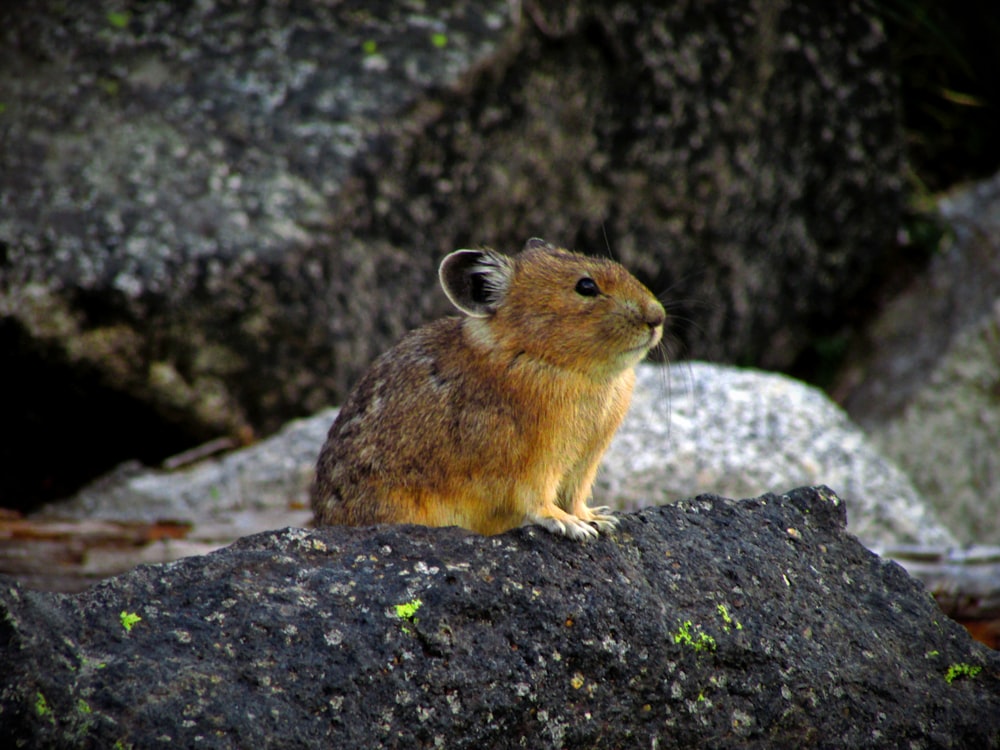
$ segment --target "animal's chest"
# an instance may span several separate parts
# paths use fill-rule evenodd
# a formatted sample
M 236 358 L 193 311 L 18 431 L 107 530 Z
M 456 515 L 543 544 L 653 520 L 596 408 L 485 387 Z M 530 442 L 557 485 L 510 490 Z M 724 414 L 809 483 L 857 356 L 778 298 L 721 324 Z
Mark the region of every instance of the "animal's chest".
M 626 383 L 588 389 L 577 388 L 549 401 L 549 408 L 540 410 L 537 421 L 537 431 L 538 449 L 567 464 L 573 464 L 598 450 L 602 450 L 621 422 L 627 409 L 631 390 Z

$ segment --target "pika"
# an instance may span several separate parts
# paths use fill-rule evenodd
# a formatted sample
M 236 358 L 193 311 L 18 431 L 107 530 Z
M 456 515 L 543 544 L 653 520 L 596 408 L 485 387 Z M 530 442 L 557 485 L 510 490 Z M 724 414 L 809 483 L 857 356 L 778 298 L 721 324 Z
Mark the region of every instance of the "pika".
M 315 525 L 398 523 L 463 527 L 489 536 L 525 524 L 539 524 L 552 532 L 582 541 L 618 525 L 609 508 L 587 506 L 599 462 L 628 409 L 635 380 L 635 366 L 661 341 L 666 311 L 653 294 L 618 263 L 557 248 L 539 239 L 530 239 L 516 256 L 489 250 L 459 250 L 444 257 L 438 275 L 447 298 L 466 316 L 444 318 L 409 333 L 393 348 L 377 358 L 343 404 L 319 456 L 310 496 Z

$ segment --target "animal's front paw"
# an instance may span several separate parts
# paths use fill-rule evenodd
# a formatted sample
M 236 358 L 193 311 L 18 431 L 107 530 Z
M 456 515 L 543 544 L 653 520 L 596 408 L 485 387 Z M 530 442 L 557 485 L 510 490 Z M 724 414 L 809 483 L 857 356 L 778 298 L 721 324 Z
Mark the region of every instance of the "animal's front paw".
M 612 514 L 610 507 L 606 506 L 600 506 L 595 508 L 585 507 L 586 513 L 580 513 L 579 516 L 588 523 L 595 525 L 600 532 L 608 532 L 613 530 L 619 525 L 619 519 Z
M 564 536 L 577 541 L 584 541 L 598 537 L 598 530 L 588 523 L 558 508 L 554 508 L 554 512 L 550 515 L 532 514 L 527 517 L 527 522 L 540 525 L 550 532 Z

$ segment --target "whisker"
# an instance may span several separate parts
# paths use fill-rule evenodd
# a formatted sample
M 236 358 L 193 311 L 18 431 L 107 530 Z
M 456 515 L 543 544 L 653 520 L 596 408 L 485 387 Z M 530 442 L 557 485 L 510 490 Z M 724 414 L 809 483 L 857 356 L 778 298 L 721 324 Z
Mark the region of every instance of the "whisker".
M 601 229 L 606 249 L 606 254 L 609 259 L 618 261 L 617 260 L 611 247 L 609 239 L 607 234 L 606 227 L 606 222 L 602 221 L 601 224 Z
M 668 313 L 670 321 L 681 324 L 698 332 L 703 337 L 707 336 L 706 331 L 695 319 L 671 314 Z M 669 343 L 681 346 L 683 341 L 675 335 L 665 333 L 665 338 L 669 339 Z

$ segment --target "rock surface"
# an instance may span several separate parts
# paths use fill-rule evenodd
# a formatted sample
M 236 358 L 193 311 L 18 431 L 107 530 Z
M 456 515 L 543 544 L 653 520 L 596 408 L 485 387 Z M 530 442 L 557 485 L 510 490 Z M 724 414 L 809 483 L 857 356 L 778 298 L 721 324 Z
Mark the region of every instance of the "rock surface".
M 658 292 L 669 291 L 678 315 L 698 328 L 674 330 L 691 354 L 780 368 L 869 282 L 898 221 L 901 151 L 885 35 L 860 4 L 696 4 L 491 2 L 385 5 L 264 0 L 256 3 L 123 2 L 111 13 L 94 5 L 69 13 L 61 0 L 0 8 L 0 74 L 4 125 L 0 140 L 0 344 L 6 356 L 0 406 L 16 439 L 3 445 L 0 505 L 24 508 L 43 497 L 57 497 L 135 454 L 147 463 L 223 433 L 243 441 L 340 400 L 364 367 L 406 330 L 446 310 L 434 280 L 436 263 L 448 250 L 485 243 L 512 250 L 533 234 L 589 252 L 613 251 Z M 117 439 L 93 441 L 95 424 Z
M 900 468 L 882 455 L 874 443 L 821 390 L 779 374 L 690 361 L 665 369 L 648 366 L 640 367 L 632 407 L 606 455 L 595 487 L 596 497 L 610 500 L 615 507 L 630 509 L 705 493 L 749 498 L 770 490 L 822 483 L 834 488 L 847 505 L 850 529 L 868 547 L 882 552 L 904 544 L 943 549 L 957 544 L 954 536 Z
M 954 233 L 949 245 L 932 259 L 927 269 L 886 307 L 867 333 L 866 354 L 857 352 L 851 357 L 855 364 L 839 387 L 846 408 L 870 433 L 882 452 L 905 470 L 931 506 L 963 543 L 1000 544 L 1000 345 L 1000 173 L 992 178 L 954 191 L 939 200 L 940 215 Z
M 993 313 L 993 309 L 1000 297 L 1000 173 L 993 178 L 958 188 L 940 198 L 937 205 L 939 217 L 951 236 L 931 259 L 926 269 L 884 307 L 865 333 L 865 339 L 850 355 L 851 367 L 842 376 L 836 387 L 848 412 L 866 429 L 877 430 L 899 415 L 931 381 L 936 369 L 959 337 L 972 335 Z
M 289 529 L 250 537 L 211 555 L 138 569 L 74 596 L 30 592 L 6 581 L 0 593 L 0 647 L 4 664 L 0 686 L 0 737 L 8 747 L 468 747 L 843 747 L 1000 748 L 1000 655 L 973 642 L 899 566 L 876 557 L 845 532 L 844 503 L 823 487 L 738 502 L 707 496 L 622 517 L 621 529 L 590 544 L 577 544 L 531 527 L 488 539 L 456 530 L 404 527 Z
M 965 544 L 1000 544 L 1000 299 L 998 295 L 992 311 L 960 334 L 940 359 L 929 379 L 906 406 L 902 413 L 873 432 L 873 442 L 905 470 L 938 514 Z

